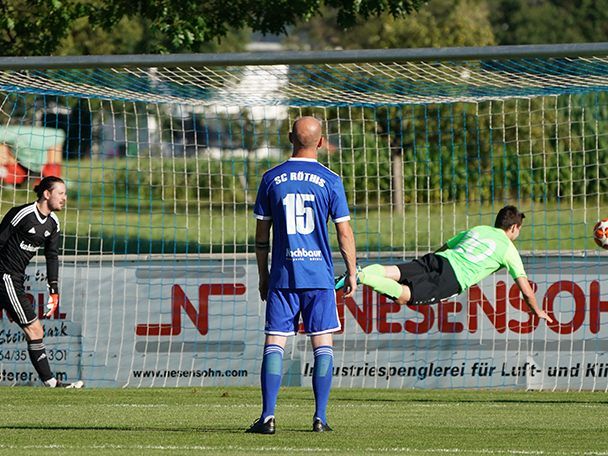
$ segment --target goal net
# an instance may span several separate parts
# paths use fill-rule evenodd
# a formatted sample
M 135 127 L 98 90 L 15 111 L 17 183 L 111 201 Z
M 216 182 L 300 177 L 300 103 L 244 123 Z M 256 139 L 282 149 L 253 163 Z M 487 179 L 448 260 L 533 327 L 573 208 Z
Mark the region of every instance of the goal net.
M 63 235 L 60 312 L 44 322 L 51 366 L 62 376 L 83 379 L 91 386 L 158 386 L 257 385 L 263 345 L 264 305 L 258 297 L 252 207 L 261 174 L 290 156 L 288 131 L 295 117 L 312 114 L 321 120 L 328 143 L 318 159 L 343 178 L 351 210 L 360 264 L 404 262 L 436 249 L 456 233 L 479 224 L 492 225 L 497 211 L 506 204 L 516 204 L 527 216 L 517 245 L 540 304 L 556 320 L 551 326 L 532 317 L 511 278 L 502 270 L 454 299 L 431 306 L 399 306 L 363 286 L 352 300 L 336 294 L 343 331 L 335 336 L 334 386 L 344 387 L 405 388 L 510 388 L 584 390 L 608 390 L 608 295 L 606 254 L 593 243 L 592 226 L 605 216 L 608 193 L 608 48 L 583 46 L 476 49 L 341 53 L 218 56 L 170 56 L 105 59 L 0 59 L 0 212 L 35 199 L 32 186 L 42 175 L 60 175 L 68 185 L 67 209 L 58 214 Z M 0 322 L 0 384 L 36 384 L 18 328 L 4 313 Z M 313 356 L 307 338 L 298 335 L 287 344 L 285 363 L 285 385 L 310 385 Z M 38 255 L 28 270 L 27 291 L 41 310 L 46 302 L 44 255 Z M 336 274 L 345 269 L 336 257 Z

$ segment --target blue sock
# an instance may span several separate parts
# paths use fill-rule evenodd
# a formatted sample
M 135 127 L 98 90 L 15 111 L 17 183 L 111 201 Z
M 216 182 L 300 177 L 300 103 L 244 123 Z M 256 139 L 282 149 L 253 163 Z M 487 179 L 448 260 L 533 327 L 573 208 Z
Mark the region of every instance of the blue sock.
M 269 344 L 264 347 L 264 351 L 261 372 L 261 384 L 263 408 L 261 418 L 264 422 L 269 417 L 274 415 L 278 394 L 281 385 L 282 373 L 282 365 L 284 349 L 280 345 Z
M 312 382 L 316 405 L 315 414 L 315 418 L 321 419 L 323 423 L 327 423 L 326 411 L 330 393 L 332 381 L 333 365 L 333 348 L 330 346 L 319 346 L 314 351 L 314 365 Z

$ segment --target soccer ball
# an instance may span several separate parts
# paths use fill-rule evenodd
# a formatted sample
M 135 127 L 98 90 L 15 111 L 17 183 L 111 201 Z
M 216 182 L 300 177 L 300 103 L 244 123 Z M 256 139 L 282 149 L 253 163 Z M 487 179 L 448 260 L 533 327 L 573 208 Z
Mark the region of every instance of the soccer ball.
M 608 249 L 608 218 L 600 221 L 595 225 L 593 230 L 594 240 L 597 245 L 605 249 Z

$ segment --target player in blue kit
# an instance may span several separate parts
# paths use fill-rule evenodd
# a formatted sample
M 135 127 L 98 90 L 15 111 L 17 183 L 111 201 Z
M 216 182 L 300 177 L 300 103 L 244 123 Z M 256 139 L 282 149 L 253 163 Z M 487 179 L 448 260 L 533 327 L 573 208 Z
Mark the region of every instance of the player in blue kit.
M 301 315 L 306 334 L 310 336 L 314 354 L 314 364 L 312 381 L 316 407 L 313 419 L 313 432 L 332 431 L 327 423 L 326 410 L 331 387 L 333 367 L 333 332 L 341 330 L 335 300 L 333 263 L 330 249 L 327 222 L 331 218 L 336 227 L 339 246 L 347 269 L 345 297 L 352 296 L 356 288 L 356 249 L 344 187 L 340 177 L 317 161 L 317 150 L 323 146 L 320 121 L 312 117 L 301 117 L 294 122 L 289 138 L 293 146 L 292 158 L 265 173 L 259 186 L 254 212 L 257 221 L 255 246 L 258 268 L 260 298 L 266 302 L 265 344 L 261 372 L 261 384 L 263 408 L 261 416 L 247 431 L 252 433 L 275 434 L 275 408 L 282 377 L 282 362 L 287 336 L 296 335 Z M 272 252 L 270 273 L 268 269 L 271 226 L 272 230 Z

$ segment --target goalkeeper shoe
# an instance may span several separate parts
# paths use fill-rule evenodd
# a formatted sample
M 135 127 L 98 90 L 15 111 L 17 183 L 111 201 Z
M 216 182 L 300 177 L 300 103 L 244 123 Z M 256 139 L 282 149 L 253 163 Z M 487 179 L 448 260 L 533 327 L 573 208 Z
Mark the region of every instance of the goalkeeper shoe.
M 84 387 L 84 382 L 79 380 L 79 381 L 74 382 L 70 383 L 66 383 L 60 382 L 58 381 L 55 387 L 57 388 L 76 389 L 80 389 Z
M 329 432 L 333 431 L 331 427 L 326 423 L 323 423 L 321 419 L 317 418 L 315 418 L 312 428 L 313 432 Z
M 348 272 L 345 272 L 345 273 L 335 279 L 335 290 L 339 290 L 345 286 L 346 277 L 348 276 Z M 356 270 L 357 280 L 357 284 L 360 284 L 359 275 L 361 271 L 361 267 L 357 265 Z
M 247 433 L 268 434 L 275 434 L 275 418 L 270 418 L 265 422 L 260 418 L 253 423 L 245 432 Z

